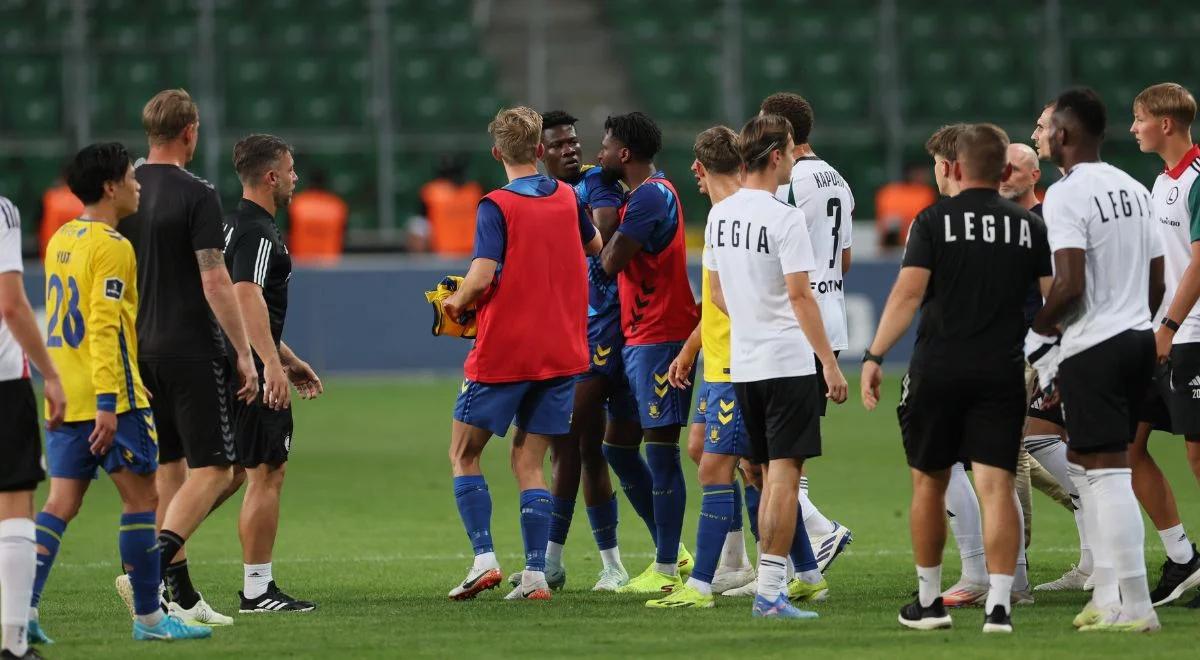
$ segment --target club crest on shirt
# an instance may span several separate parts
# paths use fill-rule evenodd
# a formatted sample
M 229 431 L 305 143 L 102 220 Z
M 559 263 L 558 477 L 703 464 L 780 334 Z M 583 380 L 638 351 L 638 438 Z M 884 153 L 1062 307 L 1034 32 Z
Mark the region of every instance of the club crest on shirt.
M 1178 186 L 1174 186 L 1168 193 L 1166 201 L 1167 204 L 1174 204 L 1179 197 L 1179 190 Z
M 114 277 L 105 279 L 105 285 L 104 294 L 106 298 L 118 301 L 122 299 L 125 286 L 124 282 L 119 278 Z

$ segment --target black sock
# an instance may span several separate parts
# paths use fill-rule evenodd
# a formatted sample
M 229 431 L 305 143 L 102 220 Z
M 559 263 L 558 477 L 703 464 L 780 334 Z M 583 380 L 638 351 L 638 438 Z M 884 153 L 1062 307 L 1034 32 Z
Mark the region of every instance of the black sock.
M 168 600 L 177 601 L 169 576 L 169 569 L 175 557 L 186 542 L 181 536 L 164 528 L 158 535 L 158 543 L 160 550 L 160 570 L 162 579 L 167 588 L 166 595 Z
M 176 563 L 169 565 L 164 575 L 168 590 L 172 596 L 172 600 L 185 609 L 192 609 L 201 598 L 192 585 L 188 569 L 187 560 Z

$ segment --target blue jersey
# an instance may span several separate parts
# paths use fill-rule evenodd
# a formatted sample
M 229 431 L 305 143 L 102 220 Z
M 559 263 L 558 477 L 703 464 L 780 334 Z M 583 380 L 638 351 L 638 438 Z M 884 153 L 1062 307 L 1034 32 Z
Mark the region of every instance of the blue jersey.
M 600 322 L 599 319 L 610 320 L 619 325 L 619 302 L 615 277 L 611 278 L 604 272 L 598 255 L 589 258 L 589 325 Z M 578 200 L 587 208 L 589 216 L 594 209 L 603 208 L 619 208 L 624 202 L 625 195 L 619 183 L 605 183 L 602 176 L 602 168 L 595 166 L 585 166 L 581 178 L 573 184 Z

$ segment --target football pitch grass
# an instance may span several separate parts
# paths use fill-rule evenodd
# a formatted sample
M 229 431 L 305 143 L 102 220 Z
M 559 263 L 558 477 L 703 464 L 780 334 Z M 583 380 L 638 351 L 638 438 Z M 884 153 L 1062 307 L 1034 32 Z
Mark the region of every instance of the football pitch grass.
M 447 454 L 450 418 L 458 381 L 450 379 L 329 379 L 324 399 L 296 402 L 296 427 L 273 571 L 285 592 L 320 603 L 311 614 L 236 614 L 242 572 L 236 528 L 237 499 L 217 511 L 189 543 L 193 581 L 216 610 L 235 616 L 235 626 L 215 629 L 212 640 L 153 644 L 131 642 L 129 618 L 112 585 L 120 567 L 116 544 L 119 504 L 110 482 L 102 476 L 69 529 L 41 606 L 43 627 L 57 643 L 41 649 L 50 658 L 176 657 L 734 657 L 891 658 L 1196 657 L 1200 611 L 1168 606 L 1158 611 L 1164 630 L 1150 636 L 1076 633 L 1069 622 L 1084 601 L 1083 593 L 1037 594 L 1037 603 L 1014 611 L 1015 635 L 981 635 L 981 608 L 954 611 L 954 630 L 924 633 L 902 629 L 895 618 L 915 587 L 908 532 L 909 483 L 894 413 L 899 387 L 894 375 L 886 384 L 883 408 L 868 415 L 860 405 L 853 380 L 851 401 L 833 409 L 824 426 L 824 456 L 810 463 L 811 496 L 825 514 L 852 528 L 856 540 L 826 574 L 832 589 L 817 621 L 789 622 L 751 620 L 749 599 L 718 598 L 716 609 L 697 611 L 647 610 L 644 597 L 591 593 L 599 562 L 581 500 L 566 548 L 567 586 L 548 603 L 503 601 L 503 586 L 469 602 L 450 602 L 445 595 L 464 576 L 472 555 L 453 501 Z M 1029 555 L 1033 583 L 1055 579 L 1078 558 L 1072 516 L 1043 495 L 1035 494 L 1034 535 Z M 523 566 L 516 491 L 508 466 L 508 441 L 495 438 L 483 461 L 494 501 L 493 534 L 505 574 Z M 1187 468 L 1181 440 L 1157 435 L 1151 446 L 1173 484 L 1192 537 L 1200 534 L 1200 491 Z M 621 495 L 620 543 L 625 567 L 635 575 L 653 559 L 647 530 Z M 684 541 L 693 547 L 699 498 L 694 466 L 684 458 L 689 488 Z M 1147 524 L 1147 558 L 1153 582 L 1164 555 L 1155 531 Z M 944 587 L 958 579 L 958 553 L 951 542 L 945 560 Z

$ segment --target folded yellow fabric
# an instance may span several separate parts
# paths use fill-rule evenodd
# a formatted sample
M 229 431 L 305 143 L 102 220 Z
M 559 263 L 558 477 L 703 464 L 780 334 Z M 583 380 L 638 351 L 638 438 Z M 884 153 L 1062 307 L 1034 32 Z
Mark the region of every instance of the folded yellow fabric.
M 447 276 L 442 279 L 434 290 L 425 292 L 426 299 L 431 304 L 433 311 L 433 319 L 432 334 L 436 336 L 450 336 L 471 339 L 475 338 L 477 332 L 475 312 L 473 309 L 466 312 L 456 319 L 445 313 L 441 303 L 456 291 L 465 278 L 457 276 Z

